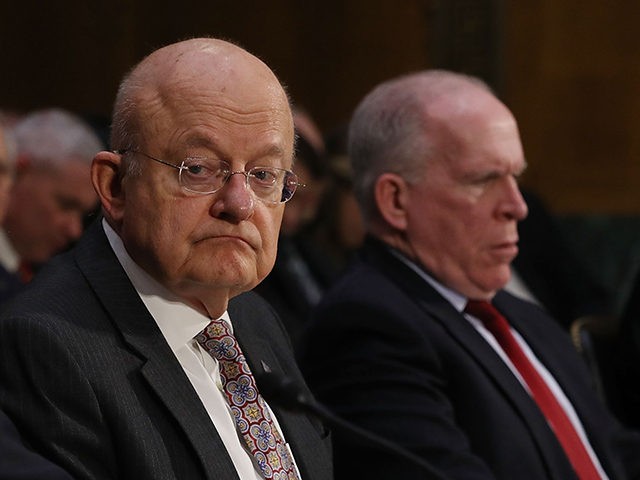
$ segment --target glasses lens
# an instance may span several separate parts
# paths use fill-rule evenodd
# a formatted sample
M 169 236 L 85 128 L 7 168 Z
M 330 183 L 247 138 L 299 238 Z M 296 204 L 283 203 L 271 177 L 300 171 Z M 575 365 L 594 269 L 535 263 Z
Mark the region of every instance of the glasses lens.
M 292 172 L 284 169 L 268 167 L 255 167 L 247 172 L 231 172 L 228 165 L 220 161 L 204 158 L 195 158 L 191 157 L 184 160 L 181 166 L 179 177 L 180 184 L 184 189 L 198 193 L 213 193 L 221 189 L 230 176 L 236 174 L 243 174 L 247 179 L 248 185 L 257 197 L 266 202 L 273 203 L 284 203 L 292 197 L 298 185 L 298 177 Z
M 274 203 L 283 203 L 289 200 L 293 195 L 297 186 L 297 176 L 292 172 L 284 169 L 267 167 L 255 167 L 248 172 L 249 183 L 256 196 L 267 202 Z
M 211 193 L 220 189 L 224 184 L 229 173 L 228 167 L 225 163 L 205 158 L 188 158 L 183 161 L 180 173 L 180 181 L 182 186 L 188 190 L 200 193 Z
M 293 172 L 287 171 L 284 178 L 282 192 L 280 202 L 286 202 L 292 198 L 299 184 L 297 175 Z
M 282 180 L 284 176 L 284 171 L 279 169 L 267 167 L 254 167 L 248 173 L 249 183 L 254 193 L 263 200 L 270 202 L 277 203 L 280 201 L 278 193 L 278 186 L 282 184 Z

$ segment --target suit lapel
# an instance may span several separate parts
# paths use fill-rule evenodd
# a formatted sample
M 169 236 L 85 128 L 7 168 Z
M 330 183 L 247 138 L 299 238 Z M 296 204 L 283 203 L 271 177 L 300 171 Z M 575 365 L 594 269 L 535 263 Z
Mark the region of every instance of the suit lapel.
M 475 360 L 520 415 L 523 423 L 527 425 L 543 457 L 547 459 L 547 464 L 552 471 L 550 478 L 564 479 L 573 477 L 573 471 L 564 455 L 559 455 L 561 448 L 540 410 L 505 363 L 501 360 L 499 356 L 463 315 L 459 312 L 429 284 L 403 263 L 392 255 L 384 246 L 376 241 L 369 241 L 367 252 L 368 258 L 397 283 L 424 310 L 449 333 L 452 339 Z
M 388 252 L 384 246 L 375 244 L 369 253 L 374 252 L 369 257 L 378 267 L 393 279 L 424 311 L 447 331 L 463 350 L 467 351 L 481 365 L 496 384 L 518 409 L 522 410 L 522 406 L 531 403 L 528 395 L 523 391 L 519 382 L 489 344 L 464 317 L 443 297 L 423 279 L 407 266 Z M 522 413 L 527 415 L 531 413 L 528 409 Z
M 449 333 L 478 363 L 513 407 L 519 414 L 522 421 L 528 427 L 542 457 L 546 459 L 546 465 L 550 469 L 549 478 L 564 479 L 574 478 L 574 473 L 567 459 L 562 452 L 562 448 L 554 435 L 541 411 L 513 373 L 488 343 L 462 315 L 457 312 L 449 313 L 443 311 L 437 312 L 432 312 Z
M 520 333 L 536 356 L 557 382 L 572 405 L 581 422 L 587 436 L 603 468 L 613 477 L 620 474 L 612 474 L 616 468 L 609 460 L 609 456 L 601 453 L 606 451 L 606 447 L 601 443 L 602 437 L 601 432 L 594 428 L 592 420 L 594 415 L 589 400 L 595 393 L 579 380 L 588 376 L 588 372 L 583 371 L 587 369 L 579 357 L 572 359 L 573 348 L 565 332 L 559 324 L 548 324 L 554 321 L 546 316 L 542 318 L 536 314 L 524 316 L 518 313 L 518 307 L 514 305 L 514 298 L 503 291 L 496 295 L 494 303 L 502 312 L 513 312 L 507 314 L 513 327 Z
M 76 250 L 76 261 L 117 329 L 121 332 L 124 340 L 144 361 L 141 374 L 182 428 L 198 455 L 208 478 L 229 478 L 236 477 L 236 472 L 223 444 L 202 404 L 181 367 L 156 324 L 131 284 L 110 246 L 99 221 L 96 221 L 80 242 Z

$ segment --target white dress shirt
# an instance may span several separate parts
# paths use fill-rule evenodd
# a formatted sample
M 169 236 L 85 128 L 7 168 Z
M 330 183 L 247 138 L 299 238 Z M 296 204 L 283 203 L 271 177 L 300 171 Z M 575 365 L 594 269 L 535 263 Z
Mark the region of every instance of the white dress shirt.
M 186 374 L 203 404 L 227 450 L 241 480 L 259 480 L 263 478 L 252 454 L 248 451 L 244 442 L 236 428 L 236 424 L 228 404 L 223 390 L 217 361 L 204 350 L 194 338 L 198 334 L 210 323 L 209 318 L 187 305 L 179 298 L 160 284 L 134 262 L 127 252 L 120 238 L 104 219 L 103 226 L 111 246 L 137 292 L 160 329 L 170 347 Z M 232 331 L 232 323 L 227 311 L 220 317 L 227 321 Z M 281 429 L 273 412 L 271 412 L 276 426 L 282 435 Z
M 4 230 L 5 229 L 0 229 L 0 264 L 9 272 L 15 273 L 18 270 L 20 262 L 20 258 L 18 254 L 11 243 Z
M 459 312 L 465 317 L 497 353 L 528 392 L 529 388 L 514 365 L 493 335 L 484 325 L 481 320 L 464 312 L 468 299 L 440 283 L 423 269 L 397 251 L 390 249 L 391 253 L 402 261 L 433 287 L 440 294 Z M 603 480 L 608 478 L 592 448 L 583 426 L 574 408 L 555 379 L 543 364 L 537 358 L 526 342 L 516 330 L 510 327 L 511 332 L 527 357 L 558 400 L 585 446 L 587 451 Z

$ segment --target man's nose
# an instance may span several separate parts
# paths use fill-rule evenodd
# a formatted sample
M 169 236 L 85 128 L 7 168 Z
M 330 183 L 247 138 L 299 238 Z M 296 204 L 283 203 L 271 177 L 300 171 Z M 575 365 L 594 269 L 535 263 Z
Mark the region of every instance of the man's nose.
M 246 220 L 251 217 L 254 211 L 255 203 L 255 196 L 248 184 L 248 178 L 246 172 L 242 171 L 237 171 L 231 173 L 227 180 L 221 189 L 213 195 L 215 199 L 211 208 L 211 214 L 216 217 L 224 217 L 234 221 L 239 221 Z
M 528 208 L 517 183 L 516 178 L 508 177 L 505 195 L 505 200 L 503 203 L 503 212 L 506 217 L 518 221 L 524 220 L 528 214 Z

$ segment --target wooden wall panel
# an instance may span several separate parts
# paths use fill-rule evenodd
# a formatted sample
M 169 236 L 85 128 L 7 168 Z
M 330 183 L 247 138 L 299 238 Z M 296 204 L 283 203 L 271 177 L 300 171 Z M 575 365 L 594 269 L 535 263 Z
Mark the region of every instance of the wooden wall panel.
M 539 192 L 558 213 L 601 213 L 640 214 L 640 79 L 640 39 L 637 32 L 637 23 L 640 16 L 640 3 L 632 1 L 608 3 L 595 0 L 569 1 L 538 0 L 525 2 L 508 1 L 505 17 L 505 98 L 518 118 L 530 167 L 524 183 Z
M 118 81 L 127 70 L 153 48 L 192 35 L 214 35 L 234 39 L 268 62 L 288 87 L 294 101 L 306 107 L 326 131 L 348 119 L 353 107 L 373 85 L 391 76 L 431 66 L 456 65 L 445 58 L 458 40 L 447 37 L 451 10 L 464 20 L 457 26 L 470 32 L 483 26 L 473 21 L 484 6 L 495 11 L 488 38 L 495 49 L 484 56 L 499 92 L 517 116 L 530 166 L 524 184 L 540 193 L 555 211 L 562 213 L 615 213 L 640 214 L 640 91 L 640 45 L 636 26 L 640 17 L 640 2 L 626 0 L 610 3 L 593 0 L 395 0 L 279 0 L 265 1 L 181 0 L 61 0 L 54 2 L 0 0 L 0 108 L 21 110 L 56 105 L 83 113 L 109 115 Z

